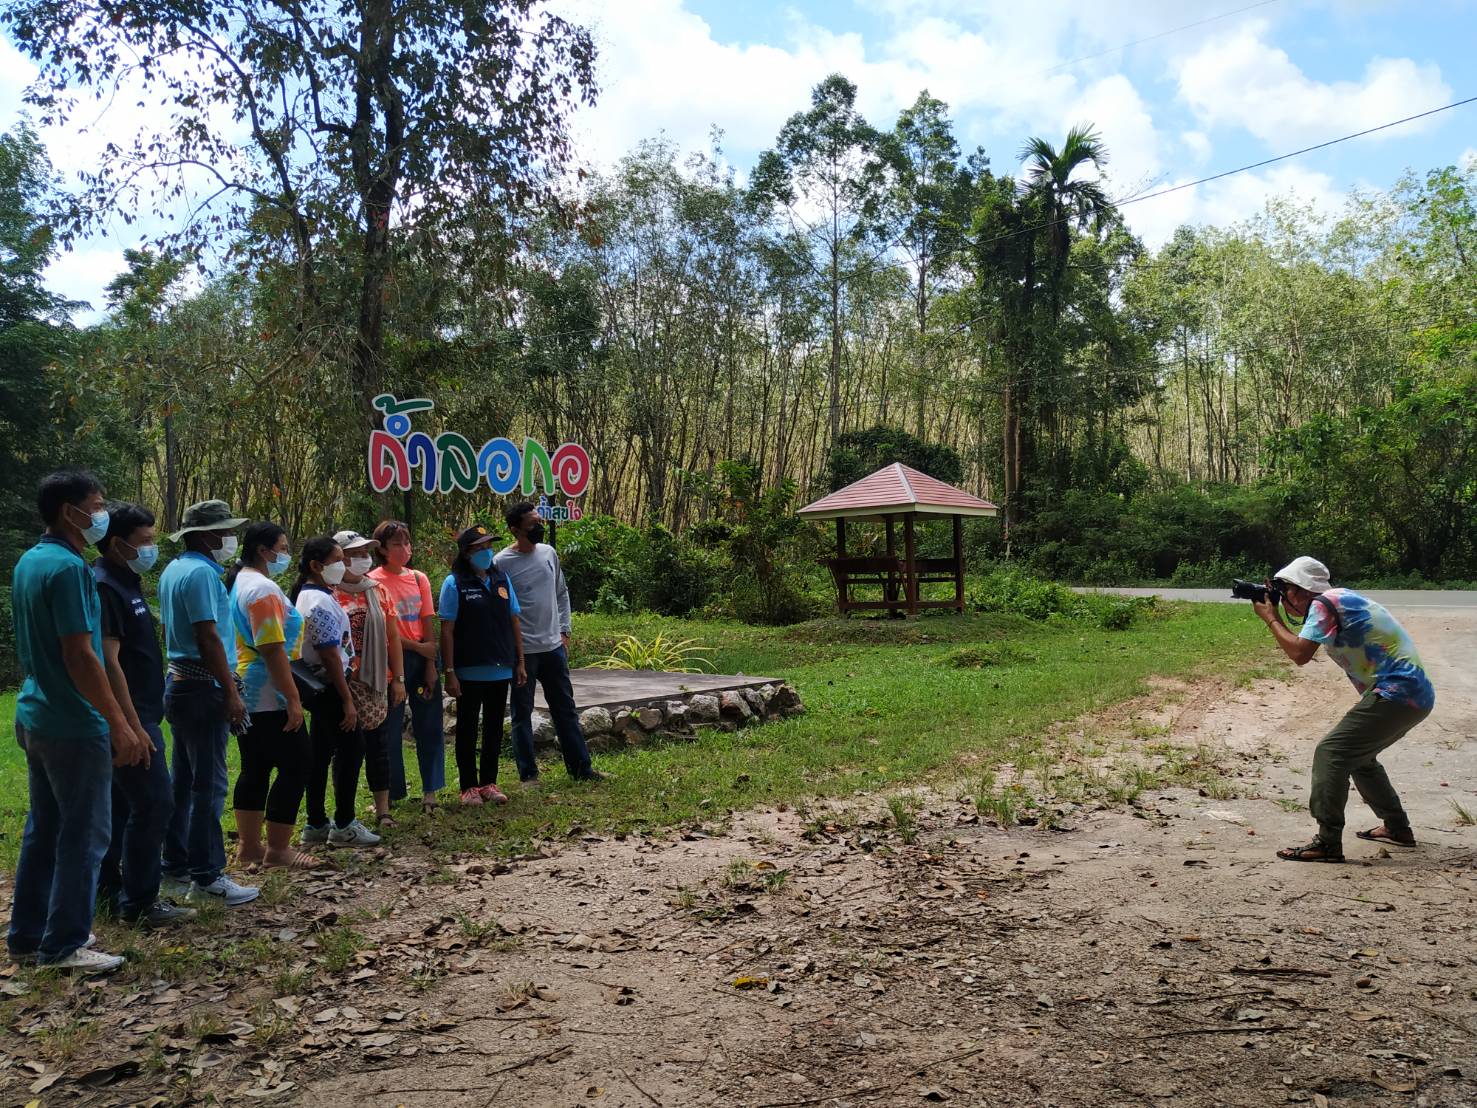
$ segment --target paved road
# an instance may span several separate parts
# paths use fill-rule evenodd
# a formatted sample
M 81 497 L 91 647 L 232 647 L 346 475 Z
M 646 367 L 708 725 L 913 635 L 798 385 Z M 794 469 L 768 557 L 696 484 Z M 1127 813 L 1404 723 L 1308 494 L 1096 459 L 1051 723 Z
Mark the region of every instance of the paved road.
M 1440 609 L 1477 609 L 1477 591 L 1435 590 L 1372 590 L 1361 593 L 1393 610 L 1402 611 Z M 1200 602 L 1247 603 L 1233 600 L 1228 587 L 1224 589 L 1146 588 L 1078 588 L 1078 592 L 1096 592 L 1129 596 L 1157 595 L 1166 599 Z

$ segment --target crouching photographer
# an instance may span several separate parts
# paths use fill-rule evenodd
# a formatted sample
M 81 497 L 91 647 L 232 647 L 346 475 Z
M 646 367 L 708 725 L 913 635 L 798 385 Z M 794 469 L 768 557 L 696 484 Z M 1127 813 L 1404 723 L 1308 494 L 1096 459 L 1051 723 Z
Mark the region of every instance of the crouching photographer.
M 1430 715 L 1436 697 L 1410 636 L 1384 606 L 1351 590 L 1330 587 L 1328 568 L 1307 556 L 1296 558 L 1263 587 L 1237 581 L 1232 595 L 1252 600 L 1254 609 L 1288 657 L 1301 667 L 1313 659 L 1321 645 L 1350 680 L 1362 697 L 1318 743 L 1314 752 L 1309 808 L 1318 825 L 1317 837 L 1306 845 L 1278 850 L 1278 858 L 1301 862 L 1343 862 L 1344 813 L 1351 778 L 1363 800 L 1383 822 L 1358 838 L 1413 847 L 1416 842 L 1408 815 L 1377 756 Z M 1290 629 L 1279 611 L 1279 602 L 1291 617 L 1302 622 L 1298 631 Z

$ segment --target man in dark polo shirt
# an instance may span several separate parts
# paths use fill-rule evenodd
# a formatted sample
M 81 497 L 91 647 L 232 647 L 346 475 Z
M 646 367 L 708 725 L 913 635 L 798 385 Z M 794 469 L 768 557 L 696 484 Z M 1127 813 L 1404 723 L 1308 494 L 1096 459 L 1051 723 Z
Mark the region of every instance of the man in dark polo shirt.
M 148 927 L 162 926 L 195 917 L 196 912 L 159 897 L 162 870 L 161 849 L 174 805 L 162 731 L 164 684 L 164 666 L 155 617 L 144 595 L 141 575 L 153 568 L 158 556 L 154 515 L 149 509 L 130 503 L 111 505 L 109 529 L 98 545 L 101 555 L 93 565 L 101 606 L 103 646 L 109 678 L 116 700 L 137 717 L 135 727 L 151 740 L 154 753 L 148 765 L 114 766 L 112 792 L 112 837 L 99 874 L 99 900 L 110 905 L 121 919 Z

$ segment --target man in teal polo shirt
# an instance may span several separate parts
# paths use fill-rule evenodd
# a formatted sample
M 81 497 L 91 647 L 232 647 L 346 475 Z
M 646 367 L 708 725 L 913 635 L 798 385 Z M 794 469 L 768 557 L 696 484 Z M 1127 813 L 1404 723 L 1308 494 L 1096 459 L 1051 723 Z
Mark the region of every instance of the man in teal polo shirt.
M 110 840 L 112 766 L 147 763 L 153 748 L 147 736 L 137 733 L 113 695 L 103 661 L 100 604 L 93 576 L 81 553 L 105 535 L 109 520 L 99 483 L 88 473 L 60 472 L 42 479 L 37 502 L 46 529 L 38 544 L 19 558 L 11 581 L 15 642 L 25 678 L 17 700 L 16 735 L 26 754 L 30 805 L 17 867 L 7 944 L 12 959 L 95 973 L 116 970 L 124 958 L 93 949 L 90 930 L 100 864 Z
M 247 520 L 235 516 L 225 502 L 213 499 L 190 506 L 183 515 L 182 528 L 170 537 L 186 548 L 161 574 L 158 590 L 168 663 L 164 709 L 173 734 L 173 792 L 175 805 L 162 854 L 167 893 L 234 907 L 257 899 L 259 889 L 237 883 L 225 874 L 226 860 L 221 822 L 228 786 L 226 760 L 229 725 L 242 721 L 247 713 L 235 679 L 236 645 L 228 594 L 223 582 L 224 568 L 235 559 L 238 540 L 233 532 Z

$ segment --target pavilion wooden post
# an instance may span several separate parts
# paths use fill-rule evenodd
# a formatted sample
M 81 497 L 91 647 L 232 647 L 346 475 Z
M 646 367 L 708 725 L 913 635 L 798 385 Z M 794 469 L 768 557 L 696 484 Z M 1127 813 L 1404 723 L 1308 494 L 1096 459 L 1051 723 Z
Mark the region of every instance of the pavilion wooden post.
M 955 610 L 962 614 L 964 610 L 964 603 L 965 587 L 963 545 L 963 528 L 962 517 L 955 515 L 953 519 L 953 548 L 955 567 Z
M 849 577 L 843 572 L 837 575 L 839 599 L 838 607 L 841 615 L 845 616 L 849 609 L 850 600 L 849 595 Z M 836 536 L 837 558 L 842 560 L 847 556 L 846 543 L 846 521 L 844 517 L 837 517 L 836 522 Z
M 886 549 L 887 557 L 891 560 L 896 558 L 896 546 L 895 523 L 893 515 L 887 515 L 886 520 Z M 884 599 L 890 603 L 897 600 L 898 591 L 896 578 L 890 569 L 887 576 L 887 583 L 884 588 Z
M 916 554 L 914 524 L 914 512 L 904 513 L 904 532 L 905 558 L 904 577 L 906 594 L 908 618 L 916 618 L 918 614 L 918 585 L 916 565 Z

